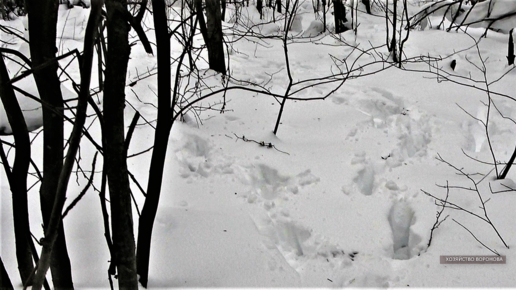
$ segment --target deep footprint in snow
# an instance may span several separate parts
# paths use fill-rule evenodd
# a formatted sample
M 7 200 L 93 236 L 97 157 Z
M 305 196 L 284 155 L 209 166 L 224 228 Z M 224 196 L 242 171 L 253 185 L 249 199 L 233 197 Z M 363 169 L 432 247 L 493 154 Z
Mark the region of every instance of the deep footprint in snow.
M 232 167 L 234 159 L 224 154 L 221 149 L 216 148 L 210 140 L 194 134 L 184 133 L 179 142 L 178 146 L 175 150 L 175 154 L 179 163 L 179 170 L 181 178 L 192 179 L 201 177 L 203 178 L 207 178 L 215 174 L 218 175 L 231 174 L 234 172 Z
M 357 152 L 351 162 L 352 165 L 359 165 L 362 167 L 358 171 L 356 176 L 354 177 L 353 181 L 360 192 L 365 195 L 371 195 L 375 188 L 375 179 L 376 173 L 373 162 L 367 159 L 366 160 L 366 156 L 365 152 Z
M 250 186 L 250 195 L 247 200 L 251 203 L 255 203 L 258 199 L 262 200 L 272 200 L 285 197 L 285 194 L 289 193 L 298 194 L 300 189 L 320 181 L 320 178 L 316 176 L 308 169 L 294 176 L 283 175 L 276 169 L 265 164 L 258 163 L 247 166 L 242 166 L 241 169 L 239 178 L 243 184 Z
M 392 206 L 389 212 L 388 219 L 391 227 L 393 239 L 393 245 L 394 259 L 404 260 L 412 258 L 411 251 L 413 244 L 410 239 L 411 237 L 411 232 L 410 228 L 415 222 L 415 214 L 411 207 L 407 203 L 403 201 L 396 201 Z
M 289 266 L 297 272 L 303 277 L 306 273 L 310 273 L 309 276 L 321 274 L 321 276 L 328 277 L 337 276 L 344 269 L 349 269 L 357 256 L 361 255 L 355 251 L 344 251 L 337 245 L 332 243 L 325 237 L 315 233 L 310 229 L 304 226 L 300 223 L 291 219 L 286 209 L 279 207 L 273 207 L 266 215 L 258 216 L 254 216 L 253 220 L 258 230 L 264 237 L 263 243 L 266 249 L 279 253 Z
M 290 183 L 291 177 L 280 174 L 277 169 L 271 167 L 265 164 L 255 164 L 249 167 L 245 167 L 241 181 L 251 187 L 251 194 L 259 196 L 266 200 L 272 200 L 278 198 L 285 190 Z

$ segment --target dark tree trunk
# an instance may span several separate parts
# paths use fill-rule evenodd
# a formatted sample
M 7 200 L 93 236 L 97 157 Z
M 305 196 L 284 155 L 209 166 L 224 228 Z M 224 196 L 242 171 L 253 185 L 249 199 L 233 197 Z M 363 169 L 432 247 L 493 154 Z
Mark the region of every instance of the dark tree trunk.
M 0 257 L 0 289 L 7 290 L 9 290 L 14 289 L 8 274 L 4 266 L 2 259 Z
M 277 11 L 278 13 L 282 13 L 282 5 L 281 0 L 276 0 L 276 5 Z
M 257 0 L 256 5 L 256 7 L 260 15 L 260 19 L 263 19 L 263 0 Z
M 59 229 L 62 225 L 62 213 L 66 197 L 66 193 L 69 181 L 82 136 L 82 132 L 86 118 L 88 99 L 90 96 L 90 90 L 91 72 L 94 41 L 101 13 L 103 2 L 102 0 L 92 0 L 90 14 L 86 28 L 84 40 L 84 48 L 82 60 L 80 64 L 80 70 L 81 80 L 79 96 L 75 117 L 75 122 L 69 140 L 69 144 L 67 154 L 60 175 L 55 199 L 52 211 L 48 225 L 45 230 L 45 239 L 41 242 L 42 246 L 42 252 L 38 263 L 38 267 L 34 277 L 33 290 L 40 290 L 45 280 L 45 276 L 50 266 L 53 248 L 58 236 Z
M 515 56 L 514 50 L 513 31 L 515 29 L 511 29 L 509 33 L 508 52 L 507 58 L 508 60 L 508 65 L 512 65 L 514 64 Z
M 322 4 L 323 18 L 323 32 L 326 32 L 326 6 L 327 0 L 322 0 Z
M 147 189 L 147 194 L 139 221 L 138 233 L 137 256 L 137 268 L 141 284 L 146 288 L 148 281 L 148 273 L 152 233 L 154 221 L 158 207 L 163 177 L 163 172 L 169 136 L 172 124 L 172 113 L 175 102 L 171 104 L 171 76 L 170 53 L 170 40 L 168 33 L 167 17 L 165 11 L 165 4 L 164 0 L 153 0 L 152 3 L 154 14 L 153 14 L 156 38 L 157 53 L 158 85 L 158 112 L 153 151 L 149 172 L 149 177 Z
M 371 7 L 370 0 L 362 0 L 362 2 L 364 5 L 366 9 L 367 14 L 372 14 L 371 9 Z
M 222 4 L 221 13 L 221 20 L 224 21 L 225 21 L 226 4 L 226 0 L 221 0 L 221 6 Z
M 34 72 L 34 76 L 40 97 L 43 103 L 43 144 L 43 178 L 40 190 L 40 201 L 45 230 L 48 224 L 55 198 L 64 155 L 63 146 L 64 135 L 63 128 L 63 101 L 57 71 L 58 66 L 57 62 Z M 55 58 L 57 50 L 56 45 L 56 33 L 58 1 L 26 0 L 29 23 L 30 48 L 32 61 L 34 67 L 42 64 Z M 62 223 L 59 228 L 59 233 L 53 249 L 50 263 L 53 283 L 56 289 L 68 289 L 73 288 L 71 269 Z
M 220 10 L 220 0 L 206 0 L 207 22 L 207 30 L 210 41 L 210 48 L 208 52 L 209 56 L 210 68 L 224 75 L 226 74 L 226 70 L 224 54 L 223 37 L 222 26 L 222 22 Z
M 347 22 L 345 8 L 342 2 L 342 0 L 333 0 L 334 8 L 334 13 L 335 29 L 335 33 L 339 34 L 337 33 L 345 32 L 346 30 L 344 23 Z
M 84 38 L 84 48 L 82 60 L 80 66 L 81 82 L 79 94 L 79 99 L 75 116 L 75 122 L 70 136 L 68 149 L 64 163 L 59 177 L 59 181 L 52 211 L 48 225 L 45 229 L 45 239 L 40 242 L 43 246 L 36 273 L 34 276 L 33 290 L 40 290 L 45 280 L 45 275 L 50 267 L 53 249 L 56 242 L 60 227 L 62 226 L 62 213 L 66 197 L 66 192 L 81 140 L 83 127 L 86 120 L 86 113 L 88 106 L 88 99 L 90 95 L 91 68 L 92 64 L 94 41 L 102 9 L 103 0 L 92 0 L 90 14 Z
M 107 46 L 104 95 L 104 128 L 103 135 L 105 147 L 104 152 L 110 197 L 114 257 L 118 272 L 119 289 L 138 289 L 132 213 L 132 203 L 125 152 L 124 116 L 126 75 L 130 52 L 130 48 L 128 40 L 128 34 L 130 27 L 127 20 L 123 15 L 126 14 L 127 0 L 106 0 L 107 18 Z
M 24 284 L 30 284 L 28 280 L 34 268 L 31 251 L 31 242 L 27 198 L 27 177 L 31 154 L 30 141 L 25 120 L 11 85 L 9 84 L 10 78 L 2 55 L 0 53 L 0 97 L 6 112 L 13 134 L 14 139 L 16 146 L 15 157 L 12 172 L 6 172 L 11 190 L 12 195 L 14 228 L 16 253 L 19 271 L 21 279 Z
M 393 59 L 394 63 L 398 63 L 398 57 L 397 42 L 396 38 L 397 28 L 397 0 L 393 0 L 393 7 L 392 26 L 393 30 L 392 33 L 392 37 L 390 41 L 390 49 Z
M 212 69 L 224 75 L 226 74 L 226 69 L 224 56 L 223 41 L 222 26 L 221 17 L 220 0 L 206 0 L 206 10 L 207 18 L 205 23 L 202 11 L 202 0 L 196 0 L 196 6 L 197 14 L 199 21 L 200 29 L 207 47 L 208 53 L 208 60 L 210 69 Z M 262 0 L 257 0 L 261 3 Z

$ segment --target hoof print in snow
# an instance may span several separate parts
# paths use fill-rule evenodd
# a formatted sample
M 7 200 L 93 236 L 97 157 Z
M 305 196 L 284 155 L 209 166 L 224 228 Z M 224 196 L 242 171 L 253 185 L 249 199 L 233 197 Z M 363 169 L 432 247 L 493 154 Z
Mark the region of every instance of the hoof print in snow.
M 407 203 L 402 201 L 398 201 L 393 204 L 389 212 L 388 219 L 392 230 L 394 259 L 404 260 L 409 259 L 412 257 L 411 251 L 413 247 L 413 241 L 411 241 L 411 232 L 410 227 L 415 221 L 415 214 L 411 207 Z

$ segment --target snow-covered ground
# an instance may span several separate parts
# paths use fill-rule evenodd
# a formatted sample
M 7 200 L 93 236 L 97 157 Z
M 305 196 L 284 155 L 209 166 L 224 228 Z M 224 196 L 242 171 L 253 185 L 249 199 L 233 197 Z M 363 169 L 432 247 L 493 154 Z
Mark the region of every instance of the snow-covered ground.
M 199 124 L 192 115 L 189 122 L 174 124 L 169 144 L 162 195 L 154 229 L 149 282 L 149 288 L 196 287 L 504 287 L 515 286 L 516 196 L 513 191 L 491 194 L 489 187 L 503 188 L 491 173 L 478 186 L 490 219 L 510 248 L 505 247 L 490 225 L 466 212 L 446 208 L 441 218 L 450 215 L 434 232 L 431 247 L 427 246 L 439 206 L 421 190 L 445 199 L 446 189 L 436 185 L 472 187 L 468 179 L 437 158 L 439 154 L 444 160 L 468 173 L 477 181 L 494 167 L 472 160 L 463 153 L 488 162 L 492 160 L 484 128 L 478 120 L 486 120 L 487 93 L 449 82 L 437 82 L 436 75 L 417 72 L 427 70 L 428 64 L 406 64 L 408 71 L 391 68 L 371 75 L 350 80 L 324 101 L 287 101 L 277 136 L 272 134 L 279 108 L 274 98 L 243 91 L 228 91 L 226 112 L 204 111 Z M 469 29 L 468 34 L 438 30 L 411 31 L 405 50 L 407 57 L 424 56 L 444 57 L 434 65 L 460 76 L 482 79 L 480 56 L 484 59 L 489 82 L 504 77 L 490 86 L 490 90 L 514 97 L 516 72 L 506 65 L 508 35 L 491 31 L 475 46 L 484 29 Z M 75 284 L 79 288 L 107 288 L 108 249 L 105 243 L 98 195 L 92 189 L 64 220 L 72 263 Z M 265 47 L 243 38 L 232 46 L 230 70 L 234 78 L 267 83 L 273 92 L 283 94 L 288 83 L 282 45 L 279 40 L 267 40 Z M 353 50 L 328 34 L 288 46 L 294 81 L 330 74 L 333 63 L 329 55 L 342 60 Z M 13 282 L 20 286 L 15 260 L 10 193 L 5 174 L 1 173 L 1 256 Z M 342 41 L 365 49 L 385 43 L 385 18 L 359 13 L 358 37 L 350 31 L 341 34 Z M 497 161 L 507 161 L 514 150 L 516 127 L 493 109 L 490 120 L 490 137 Z M 60 30 L 66 34 L 58 40 L 61 53 L 81 45 L 88 9 L 61 10 Z M 127 100 L 149 120 L 155 119 L 155 76 L 127 88 Z M 467 227 L 480 241 L 508 258 L 504 265 L 464 265 L 440 264 L 440 255 L 493 255 L 453 219 Z M 477 192 L 451 188 L 448 200 L 483 217 Z M 155 57 L 145 53 L 140 44 L 132 50 L 128 81 L 155 65 Z M 294 33 L 308 35 L 317 30 L 310 2 L 301 5 Z M 152 146 L 153 130 L 149 125 L 137 126 L 129 154 L 137 153 Z M 150 152 L 127 160 L 130 170 L 142 184 L 146 185 Z M 30 191 L 30 217 L 33 232 L 37 238 L 42 236 L 37 187 Z M 493 96 L 497 107 L 507 117 L 516 117 L 516 104 L 512 99 Z M 81 173 L 70 181 L 69 202 L 77 195 L 86 182 Z M 333 88 L 324 84 L 301 93 L 295 97 L 308 98 L 321 96 Z M 94 150 L 87 140 L 83 140 L 81 154 L 85 169 L 90 165 Z M 41 136 L 34 140 L 33 159 L 41 163 Z M 272 34 L 281 31 L 282 23 L 265 25 L 260 32 Z M 253 6 L 241 12 L 257 24 L 259 16 Z M 10 39 L 12 48 L 27 52 L 22 41 Z M 360 63 L 366 64 L 380 57 L 373 53 L 362 56 Z M 133 192 L 141 209 L 144 198 L 134 183 Z M 22 19 L 1 23 L 23 30 Z M 516 176 L 513 169 L 502 183 L 511 186 Z M 241 140 L 248 139 L 273 144 L 276 149 Z M 0 127 L 8 128 L 5 113 L 1 110 Z M 92 135 L 99 139 L 99 128 L 95 123 L 90 129 Z M 127 124 L 135 111 L 127 105 Z M 77 67 L 69 68 L 71 77 L 78 77 Z M 64 81 L 62 86 L 72 93 L 71 83 Z M 380 64 L 365 69 L 364 73 L 381 68 Z M 328 27 L 333 28 L 333 17 L 328 13 Z M 20 102 L 30 108 L 31 103 L 20 97 Z M 387 52 L 384 46 L 377 51 L 386 57 Z M 204 104 L 222 101 L 216 96 Z M 449 67 L 453 59 L 456 63 L 455 72 Z M 15 64 L 10 63 L 11 73 L 16 73 Z M 135 209 L 135 232 L 137 228 L 137 213 Z M 35 89 L 30 82 L 23 87 Z M 181 49 L 173 46 L 174 54 Z

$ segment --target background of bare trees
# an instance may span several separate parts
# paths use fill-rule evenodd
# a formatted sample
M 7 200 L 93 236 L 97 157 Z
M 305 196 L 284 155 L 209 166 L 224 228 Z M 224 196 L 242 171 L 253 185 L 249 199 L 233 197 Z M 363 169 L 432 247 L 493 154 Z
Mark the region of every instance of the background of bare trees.
M 107 247 L 111 256 L 107 279 L 113 288 L 112 277 L 116 277 L 119 289 L 138 289 L 138 278 L 143 287 L 148 286 L 152 234 L 161 194 L 170 132 L 175 122 L 184 120 L 190 111 L 194 117 L 206 110 L 225 111 L 227 93 L 238 90 L 252 92 L 263 97 L 273 97 L 280 106 L 271 132 L 278 134 L 284 110 L 288 110 L 288 102 L 324 100 L 339 90 L 346 82 L 396 67 L 404 70 L 406 64 L 419 62 L 429 65 L 429 71 L 442 77 L 437 66 L 432 66 L 434 58 L 408 57 L 403 53 L 411 29 L 436 11 L 427 10 L 423 16 L 409 17 L 407 1 L 386 1 L 384 7 L 375 1 L 360 1 L 366 11 L 359 11 L 359 1 L 350 4 L 339 0 L 314 2 L 314 13 L 323 13 L 323 28 L 319 33 L 326 33 L 326 14 L 332 7 L 335 23 L 330 32 L 337 44 L 350 49 L 342 56 L 329 55 L 335 65 L 326 74 L 300 79 L 293 76 L 294 64 L 290 63 L 289 47 L 297 43 L 316 41 L 317 36 L 303 36 L 293 31 L 300 4 L 300 0 L 268 1 L 250 1 L 259 11 L 263 24 L 279 22 L 284 29 L 273 36 L 256 32 L 256 25 L 239 18 L 238 10 L 246 1 L 195 0 L 170 3 L 164 0 L 139 1 L 113 0 L 91 0 L 90 13 L 81 50 L 58 51 L 56 47 L 59 0 L 0 0 L 0 17 L 7 19 L 27 14 L 30 56 L 4 48 L 0 48 L 0 96 L 11 126 L 10 139 L 0 140 L 0 155 L 12 195 L 14 230 L 19 275 L 24 284 L 34 289 L 51 288 L 46 278 L 49 269 L 52 279 L 51 285 L 56 289 L 72 289 L 74 285 L 64 226 L 66 216 L 90 189 L 99 194 Z M 230 50 L 232 42 L 245 39 L 264 45 L 265 41 L 279 41 L 283 48 L 284 72 L 288 80 L 281 93 L 265 84 L 238 79 L 231 74 Z M 44 155 L 41 164 L 33 163 L 31 137 L 15 94 L 16 82 L 30 76 L 34 78 L 39 96 L 21 92 L 28 97 L 37 99 L 41 103 L 43 148 L 37 148 Z M 142 125 L 155 127 L 147 184 L 143 186 L 128 170 L 129 150 L 135 127 Z M 348 43 L 338 35 L 352 29 L 355 36 L 359 33 L 359 13 L 377 13 L 379 17 L 385 17 L 387 32 L 385 44 L 364 50 Z M 136 109 L 130 123 L 126 123 L 128 102 L 126 94 L 141 80 L 156 74 L 157 119 L 153 122 L 144 119 Z M 37 176 L 44 237 L 33 237 L 29 220 L 28 201 L 28 176 Z M 142 46 L 156 61 L 156 67 L 138 75 L 133 83 L 128 83 L 128 65 L 131 60 L 131 47 Z M 89 180 L 77 197 L 68 196 L 69 183 L 74 174 Z M 76 96 L 70 100 L 64 100 L 61 84 L 65 78 L 72 83 Z M 8 71 L 4 59 L 16 59 L 25 68 L 18 74 Z M 0 288 L 13 288 L 7 271 L 0 259 L 1 273 Z M 131 184 L 141 189 L 144 202 L 140 213 Z M 80 67 L 80 79 L 67 75 L 67 64 Z M 493 165 L 500 179 L 505 177 L 513 160 L 498 174 L 498 163 L 493 155 Z M 95 155 L 83 157 L 81 150 L 82 146 L 93 146 Z M 311 91 L 316 87 L 322 88 L 318 95 L 300 98 L 300 93 Z M 99 126 L 102 135 L 96 137 L 88 130 L 92 126 Z M 240 25 L 223 27 L 223 22 L 231 17 Z M 153 29 L 147 29 L 143 19 L 152 16 Z M 205 106 L 202 102 L 210 98 L 216 100 L 215 105 Z M 491 105 L 489 82 L 485 78 L 484 82 Z M 171 52 L 171 43 L 180 46 L 180 51 Z M 98 80 L 91 80 L 93 70 L 97 70 Z M 235 12 L 230 16 L 225 10 L 231 6 Z M 515 58 L 509 45 L 509 62 Z M 13 36 L 23 38 L 22 34 L 10 30 Z M 445 75 L 447 81 L 454 79 L 454 75 Z M 447 199 L 438 199 L 445 208 Z M 449 5 L 463 5 L 458 0 Z M 96 186 L 94 180 L 98 174 L 100 179 Z M 373 59 L 362 60 L 372 55 Z M 202 69 L 206 65 L 212 70 Z

